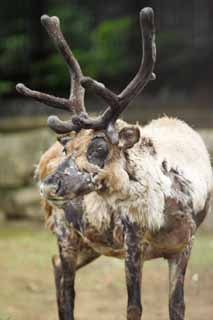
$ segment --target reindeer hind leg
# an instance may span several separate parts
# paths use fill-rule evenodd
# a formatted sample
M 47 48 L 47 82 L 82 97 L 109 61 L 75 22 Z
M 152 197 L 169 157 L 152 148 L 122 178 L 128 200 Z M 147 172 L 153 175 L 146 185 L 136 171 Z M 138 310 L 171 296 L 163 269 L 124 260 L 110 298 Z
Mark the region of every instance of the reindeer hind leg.
M 185 314 L 184 290 L 184 285 L 185 275 L 190 255 L 191 249 L 191 242 L 181 253 L 176 256 L 172 258 L 168 259 L 169 265 L 169 312 L 170 320 L 184 320 Z

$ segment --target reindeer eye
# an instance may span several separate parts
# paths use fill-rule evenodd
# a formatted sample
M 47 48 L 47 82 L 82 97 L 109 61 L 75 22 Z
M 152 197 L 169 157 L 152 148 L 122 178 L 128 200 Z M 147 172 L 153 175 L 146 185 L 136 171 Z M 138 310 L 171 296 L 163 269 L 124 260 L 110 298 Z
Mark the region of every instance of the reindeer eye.
M 87 151 L 87 158 L 89 162 L 94 164 L 97 165 L 102 168 L 104 165 L 104 164 L 109 152 L 109 148 L 107 143 L 104 138 L 100 137 L 97 137 L 93 139 L 89 145 Z

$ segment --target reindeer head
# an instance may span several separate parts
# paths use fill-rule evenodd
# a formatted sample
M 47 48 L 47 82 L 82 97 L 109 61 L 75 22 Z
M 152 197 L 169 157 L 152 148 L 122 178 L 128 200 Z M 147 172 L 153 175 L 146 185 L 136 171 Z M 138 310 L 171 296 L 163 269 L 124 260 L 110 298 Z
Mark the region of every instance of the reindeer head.
M 140 67 L 135 77 L 119 95 L 116 95 L 102 84 L 90 78 L 84 76 L 79 64 L 75 58 L 66 41 L 60 29 L 60 20 L 56 17 L 42 16 L 41 21 L 68 66 L 70 73 L 71 84 L 70 97 L 67 99 L 61 98 L 31 90 L 22 84 L 18 84 L 16 88 L 18 92 L 28 97 L 31 97 L 52 107 L 70 111 L 72 115 L 71 119 L 67 121 L 61 121 L 57 116 L 50 116 L 48 119 L 48 126 L 60 135 L 59 140 L 64 146 L 64 154 L 61 162 L 54 172 L 45 178 L 41 185 L 41 192 L 47 199 L 72 199 L 79 195 L 83 195 L 92 191 L 105 192 L 118 183 L 122 184 L 122 180 L 129 174 L 125 171 L 125 155 L 127 150 L 133 147 L 140 137 L 140 132 L 138 126 L 132 126 L 117 119 L 132 100 L 139 94 L 140 94 L 148 82 L 155 79 L 153 71 L 156 58 L 154 16 L 152 8 L 144 8 L 140 13 L 140 24 L 143 46 L 143 56 Z M 92 90 L 95 94 L 100 96 L 106 102 L 108 106 L 104 112 L 99 116 L 95 118 L 91 118 L 87 112 L 84 103 L 84 98 L 85 90 Z

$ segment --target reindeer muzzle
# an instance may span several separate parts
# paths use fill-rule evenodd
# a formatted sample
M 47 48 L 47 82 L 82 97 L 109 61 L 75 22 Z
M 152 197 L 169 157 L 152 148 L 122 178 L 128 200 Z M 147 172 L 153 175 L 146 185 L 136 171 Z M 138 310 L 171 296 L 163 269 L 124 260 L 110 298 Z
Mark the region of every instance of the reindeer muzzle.
M 42 196 L 51 201 L 58 200 L 69 200 L 74 198 L 78 196 L 86 194 L 94 190 L 94 185 L 92 176 L 89 173 L 80 171 L 71 157 L 70 157 L 64 161 L 53 174 L 48 175 L 43 181 L 40 186 L 40 192 Z

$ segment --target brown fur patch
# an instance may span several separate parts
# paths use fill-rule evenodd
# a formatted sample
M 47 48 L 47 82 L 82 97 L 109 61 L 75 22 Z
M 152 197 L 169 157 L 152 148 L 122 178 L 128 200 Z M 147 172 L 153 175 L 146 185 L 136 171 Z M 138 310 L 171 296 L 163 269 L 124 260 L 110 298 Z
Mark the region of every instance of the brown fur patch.
M 38 176 L 41 181 L 48 175 L 54 171 L 57 167 L 62 159 L 62 153 L 63 149 L 62 145 L 58 142 L 56 142 L 43 154 L 39 162 L 38 167 Z

